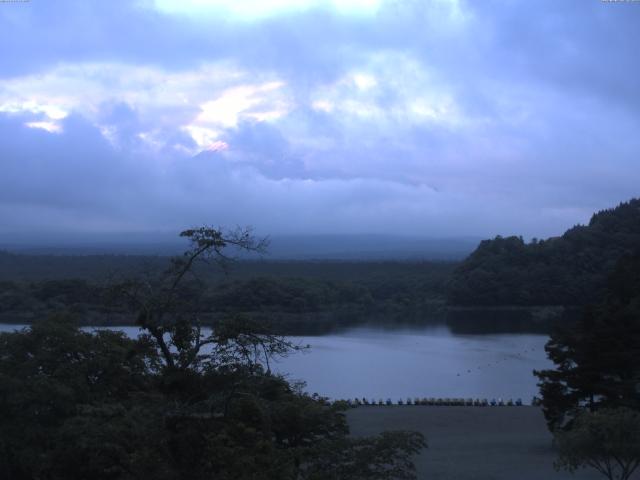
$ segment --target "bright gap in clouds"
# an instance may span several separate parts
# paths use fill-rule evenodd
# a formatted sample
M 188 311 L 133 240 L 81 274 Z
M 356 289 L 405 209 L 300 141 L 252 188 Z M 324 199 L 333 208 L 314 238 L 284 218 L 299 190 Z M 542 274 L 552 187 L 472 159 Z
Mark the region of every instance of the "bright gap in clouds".
M 181 14 L 193 16 L 225 14 L 227 19 L 242 20 L 255 20 L 283 13 L 304 11 L 315 8 L 325 8 L 346 15 L 366 15 L 375 14 L 382 4 L 382 0 L 155 0 L 154 5 L 160 11 L 172 14 Z
M 50 133 L 62 133 L 62 127 L 58 124 L 53 122 L 47 121 L 34 121 L 32 122 L 26 122 L 24 125 L 30 128 L 36 128 L 44 130 Z

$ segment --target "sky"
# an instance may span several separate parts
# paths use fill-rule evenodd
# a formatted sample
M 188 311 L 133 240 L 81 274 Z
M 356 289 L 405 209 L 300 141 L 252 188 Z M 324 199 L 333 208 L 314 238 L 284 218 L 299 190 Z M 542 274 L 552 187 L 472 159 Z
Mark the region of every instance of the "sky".
M 0 238 L 65 236 L 178 231 L 194 225 L 250 225 L 262 234 L 387 234 L 437 237 L 515 235 L 546 237 L 588 220 L 593 212 L 640 195 L 640 2 L 585 0 L 494 1 L 436 0 L 115 0 L 32 0 L 24 2 L 0 2 Z

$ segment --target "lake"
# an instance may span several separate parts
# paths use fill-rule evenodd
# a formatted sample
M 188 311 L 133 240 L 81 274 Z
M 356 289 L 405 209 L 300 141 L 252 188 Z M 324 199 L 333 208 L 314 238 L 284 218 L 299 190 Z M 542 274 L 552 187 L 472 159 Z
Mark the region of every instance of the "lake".
M 514 399 L 520 398 L 528 404 L 538 392 L 532 370 L 552 367 L 545 354 L 543 347 L 549 337 L 538 334 L 454 334 L 446 325 L 398 329 L 367 327 L 352 328 L 335 334 L 309 337 L 289 337 L 297 344 L 310 346 L 310 350 L 280 359 L 271 367 L 292 380 L 304 380 L 307 384 L 307 391 L 335 398 L 355 398 L 404 400 L 408 397 L 469 397 Z M 118 327 L 132 337 L 138 334 L 137 327 Z M 8 331 L 23 327 L 23 325 L 0 325 L 0 331 Z

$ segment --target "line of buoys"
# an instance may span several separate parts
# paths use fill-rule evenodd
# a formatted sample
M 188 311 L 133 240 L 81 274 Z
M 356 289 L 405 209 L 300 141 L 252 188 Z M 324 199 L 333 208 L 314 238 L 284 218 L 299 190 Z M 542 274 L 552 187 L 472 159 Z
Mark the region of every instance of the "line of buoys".
M 364 397 L 360 398 L 341 400 L 335 400 L 333 403 L 342 402 L 352 407 L 365 406 L 383 406 L 406 405 L 445 406 L 474 406 L 478 407 L 499 406 L 523 406 L 524 404 L 521 398 L 505 400 L 501 398 L 495 399 L 465 398 L 436 398 L 432 397 L 428 398 L 424 397 L 407 398 L 406 400 L 400 399 L 394 402 L 389 397 L 385 400 L 381 399 L 376 400 Z M 535 398 L 531 405 L 538 405 Z

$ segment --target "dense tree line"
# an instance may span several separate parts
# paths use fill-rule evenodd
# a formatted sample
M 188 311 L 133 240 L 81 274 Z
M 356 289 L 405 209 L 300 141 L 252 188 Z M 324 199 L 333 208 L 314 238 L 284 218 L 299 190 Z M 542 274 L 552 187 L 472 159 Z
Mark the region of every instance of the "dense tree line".
M 461 264 L 456 268 L 449 285 L 448 302 L 455 305 L 481 305 L 485 306 L 506 305 L 583 305 L 602 293 L 606 282 L 607 275 L 622 256 L 631 253 L 640 243 L 640 199 L 633 199 L 612 209 L 604 210 L 593 215 L 588 225 L 573 227 L 561 236 L 544 240 L 534 239 L 527 244 L 522 237 L 499 237 L 481 242 L 477 249 Z
M 447 261 L 408 260 L 404 261 L 344 260 L 271 260 L 267 252 L 262 260 L 238 259 L 228 266 L 227 272 L 196 265 L 195 269 L 200 277 L 209 282 L 221 281 L 230 276 L 235 279 L 244 280 L 258 277 L 281 278 L 306 278 L 359 283 L 373 281 L 378 283 L 386 279 L 418 279 L 423 282 L 440 284 L 441 278 L 449 274 L 457 262 Z M 94 283 L 101 282 L 115 275 L 135 275 L 143 271 L 155 271 L 165 269 L 171 260 L 169 256 L 108 254 L 94 255 L 69 254 L 62 255 L 42 254 L 20 254 L 0 250 L 0 281 L 31 281 L 81 279 Z
M 454 265 L 445 263 L 372 263 L 345 264 L 320 262 L 272 264 L 265 262 L 234 264 L 229 276 L 207 274 L 201 266 L 197 266 L 200 283 L 197 288 L 204 323 L 212 324 L 230 314 L 248 314 L 260 317 L 280 333 L 318 333 L 343 325 L 349 325 L 364 321 L 408 319 L 441 310 L 444 300 L 446 280 Z M 74 314 L 86 324 L 132 324 L 134 318 L 111 298 L 109 277 L 101 281 L 82 279 L 84 278 L 11 281 L 0 281 L 0 321 L 12 323 L 28 322 L 54 312 L 63 311 Z M 167 265 L 166 258 L 163 264 L 147 270 L 139 269 L 136 274 L 162 271 Z M 303 266 L 309 264 L 312 274 L 293 277 L 286 274 L 300 274 Z M 135 270 L 131 269 L 119 274 L 116 278 L 134 275 Z M 348 266 L 355 266 L 355 273 Z

